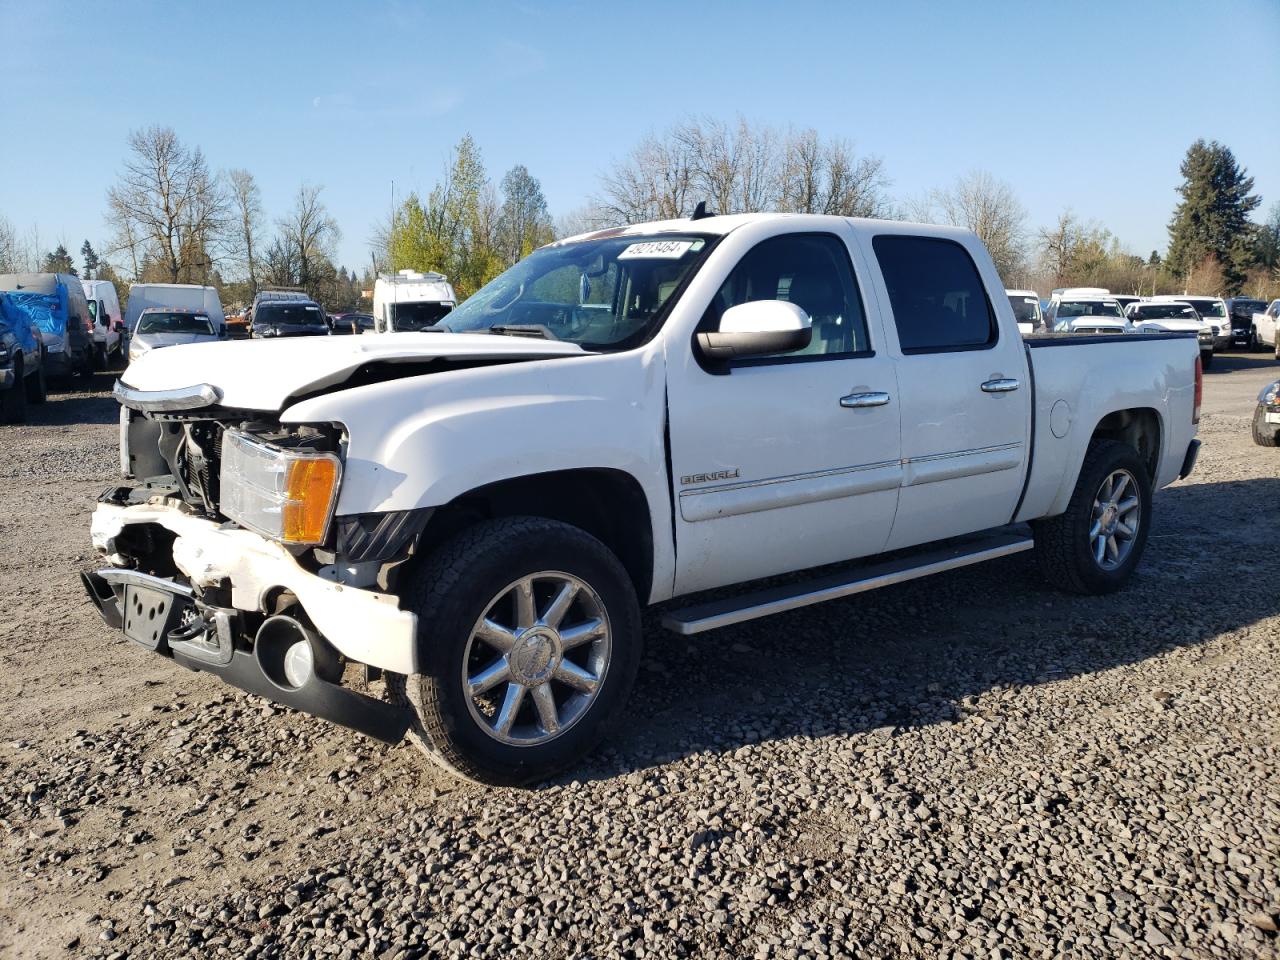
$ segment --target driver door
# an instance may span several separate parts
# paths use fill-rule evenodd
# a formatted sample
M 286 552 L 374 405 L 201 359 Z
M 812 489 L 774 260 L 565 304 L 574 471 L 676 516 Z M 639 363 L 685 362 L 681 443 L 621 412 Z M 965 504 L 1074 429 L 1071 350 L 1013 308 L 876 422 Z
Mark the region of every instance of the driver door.
M 846 237 L 824 232 L 784 234 L 763 240 L 745 253 L 726 279 L 704 315 L 701 329 L 717 329 L 722 311 L 746 301 L 780 299 L 801 306 L 814 322 L 810 346 L 784 355 L 738 359 L 717 367 L 699 359 L 695 350 L 681 350 L 683 367 L 670 369 L 668 381 L 672 480 L 676 514 L 676 595 L 876 553 L 884 548 L 892 526 L 902 477 L 899 404 L 894 360 L 875 347 L 881 331 L 870 325 Z

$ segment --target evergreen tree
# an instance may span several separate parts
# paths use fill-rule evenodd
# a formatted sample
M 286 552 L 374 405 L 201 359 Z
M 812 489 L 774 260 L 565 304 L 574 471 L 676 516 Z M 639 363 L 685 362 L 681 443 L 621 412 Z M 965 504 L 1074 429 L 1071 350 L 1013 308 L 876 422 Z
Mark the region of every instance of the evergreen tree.
M 1255 182 L 1237 162 L 1231 150 L 1215 141 L 1207 142 L 1201 138 L 1189 148 L 1180 168 L 1184 182 L 1177 188 L 1181 199 L 1169 224 L 1170 242 L 1166 262 L 1176 274 L 1187 276 L 1210 256 L 1221 264 L 1226 294 L 1234 294 L 1240 289 L 1253 256 L 1248 216 L 1260 203 L 1260 197 L 1250 194 Z M 1207 290 L 1194 292 L 1213 293 L 1220 292 Z
M 75 276 L 77 275 L 72 258 L 63 244 L 59 244 L 56 249 L 45 256 L 42 266 L 42 272 L 48 272 L 67 273 Z
M 85 239 L 80 251 L 83 260 L 84 270 L 84 279 L 89 280 L 94 279 L 99 269 L 99 265 L 100 261 L 89 240 Z

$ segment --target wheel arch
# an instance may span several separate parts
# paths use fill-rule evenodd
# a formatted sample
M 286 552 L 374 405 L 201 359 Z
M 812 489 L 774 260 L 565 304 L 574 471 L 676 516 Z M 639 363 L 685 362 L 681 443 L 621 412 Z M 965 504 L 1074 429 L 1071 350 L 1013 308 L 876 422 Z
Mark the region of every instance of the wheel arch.
M 1162 418 L 1158 410 L 1150 407 L 1135 407 L 1113 411 L 1102 417 L 1095 426 L 1086 444 L 1086 448 L 1094 439 L 1113 439 L 1133 447 L 1146 465 L 1153 486 L 1157 481 L 1163 449 L 1164 427 Z
M 612 468 L 574 468 L 508 478 L 473 488 L 434 510 L 419 539 L 426 550 L 481 520 L 512 516 L 536 516 L 563 522 L 582 529 L 599 540 L 617 556 L 630 577 L 643 604 L 651 595 L 654 581 L 654 540 L 651 509 L 641 483 L 628 472 Z

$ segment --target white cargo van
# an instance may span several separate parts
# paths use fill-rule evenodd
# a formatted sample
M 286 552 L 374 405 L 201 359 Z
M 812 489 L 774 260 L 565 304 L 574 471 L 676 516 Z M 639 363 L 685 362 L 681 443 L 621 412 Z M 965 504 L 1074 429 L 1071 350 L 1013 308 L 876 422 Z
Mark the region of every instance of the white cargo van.
M 172 284 L 146 283 L 131 285 L 126 311 L 125 324 L 128 332 L 132 333 L 143 310 L 151 307 L 185 309 L 203 313 L 209 317 L 220 336 L 226 333 L 225 319 L 219 296 L 215 287 L 190 284 Z
M 112 359 L 124 360 L 124 324 L 114 283 L 106 280 L 82 280 L 81 283 L 93 323 L 94 357 L 96 367 L 104 370 Z
M 411 270 L 402 270 L 395 274 L 381 274 L 374 283 L 373 310 L 375 321 L 375 331 L 381 333 L 419 331 L 436 325 L 456 306 L 457 300 L 453 289 L 444 275 L 433 272 L 423 273 Z

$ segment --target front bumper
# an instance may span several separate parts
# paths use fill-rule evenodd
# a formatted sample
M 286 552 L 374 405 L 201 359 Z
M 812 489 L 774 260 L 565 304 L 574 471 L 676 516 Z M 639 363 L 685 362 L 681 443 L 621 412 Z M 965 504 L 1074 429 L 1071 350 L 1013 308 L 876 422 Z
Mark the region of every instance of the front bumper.
M 210 672 L 239 688 L 394 744 L 402 738 L 411 719 L 408 710 L 341 686 L 340 665 L 336 676 L 313 673 L 298 686 L 278 681 L 263 658 L 264 643 L 252 639 L 245 625 L 272 613 L 267 602 L 282 589 L 290 591 L 318 632 L 321 645 L 326 643 L 350 660 L 401 673 L 416 672 L 416 616 L 397 607 L 397 598 L 325 580 L 303 569 L 283 547 L 248 531 L 225 528 L 205 519 L 185 514 L 161 501 L 126 506 L 100 502 L 91 522 L 94 546 L 117 563 L 117 539 L 132 524 L 156 524 L 173 534 L 172 561 L 189 582 L 151 576 L 117 566 L 83 574 L 85 589 L 109 627 L 123 630 L 127 638 L 192 670 Z M 200 599 L 201 595 L 230 598 L 231 607 L 214 606 Z M 127 605 L 136 602 L 136 619 L 131 621 Z M 140 633 L 136 621 L 149 616 Z
M 183 513 L 168 504 L 151 502 L 126 506 L 100 502 L 92 517 L 91 531 L 94 547 L 110 559 L 118 553 L 116 542 L 125 528 L 135 524 L 155 524 L 175 535 L 171 560 L 197 590 L 229 586 L 233 609 L 266 615 L 268 599 L 282 589 L 291 592 L 319 632 L 341 654 L 352 661 L 407 675 L 417 672 L 417 616 L 399 608 L 397 597 L 349 586 L 322 578 L 304 569 L 283 546 L 250 531 L 222 526 L 209 520 Z

